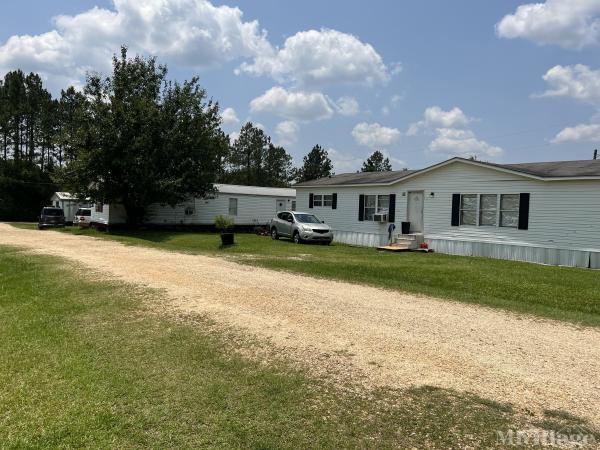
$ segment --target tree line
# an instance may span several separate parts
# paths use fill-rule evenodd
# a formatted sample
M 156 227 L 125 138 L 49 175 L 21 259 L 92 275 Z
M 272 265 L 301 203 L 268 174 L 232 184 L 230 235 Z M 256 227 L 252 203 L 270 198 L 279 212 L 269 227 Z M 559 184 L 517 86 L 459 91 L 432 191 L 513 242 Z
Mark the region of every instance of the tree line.
M 0 220 L 25 220 L 34 218 L 55 190 L 67 190 L 94 201 L 119 202 L 124 205 L 131 224 L 140 223 L 150 203 L 176 204 L 190 197 L 202 197 L 212 192 L 214 183 L 283 187 L 294 183 L 333 175 L 333 165 L 326 150 L 317 145 L 305 156 L 301 167 L 294 168 L 291 155 L 281 146 L 275 145 L 264 131 L 250 122 L 243 125 L 236 139 L 232 141 L 222 130 L 218 103 L 208 98 L 197 77 L 181 83 L 167 79 L 167 67 L 157 63 L 155 58 L 129 57 L 124 46 L 119 55 L 113 56 L 113 74 L 104 78 L 97 74 L 88 74 L 83 90 L 68 87 L 55 99 L 44 86 L 39 75 L 18 70 L 7 73 L 0 83 Z M 389 160 L 376 151 L 363 165 L 362 171 L 392 170 Z

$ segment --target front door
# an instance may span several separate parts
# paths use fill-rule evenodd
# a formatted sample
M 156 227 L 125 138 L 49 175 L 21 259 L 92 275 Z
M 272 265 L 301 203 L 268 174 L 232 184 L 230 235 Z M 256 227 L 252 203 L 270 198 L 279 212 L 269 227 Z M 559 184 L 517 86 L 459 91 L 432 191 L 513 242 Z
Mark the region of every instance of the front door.
M 277 199 L 276 202 L 276 212 L 278 212 L 286 210 L 286 200 L 284 199 Z
M 407 212 L 407 219 L 410 223 L 410 233 L 419 233 L 423 232 L 423 221 L 424 199 L 424 191 L 408 191 Z

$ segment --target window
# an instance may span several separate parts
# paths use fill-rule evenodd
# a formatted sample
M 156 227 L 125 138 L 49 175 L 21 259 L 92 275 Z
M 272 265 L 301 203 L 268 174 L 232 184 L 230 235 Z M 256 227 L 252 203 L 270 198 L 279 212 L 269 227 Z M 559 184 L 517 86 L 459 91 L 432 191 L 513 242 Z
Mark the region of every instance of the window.
M 367 221 L 372 221 L 374 215 L 376 211 L 377 196 L 375 195 L 365 195 L 364 210 L 364 220 Z
M 60 205 L 59 201 L 55 201 L 55 207 L 58 207 L 56 208 L 60 207 Z
M 332 208 L 333 206 L 333 194 L 314 194 L 313 197 L 313 207 L 325 207 Z
M 237 216 L 238 210 L 238 199 L 236 198 L 229 198 L 229 215 L 232 216 Z
M 388 213 L 389 209 L 389 195 L 365 195 L 364 198 L 365 199 L 364 206 L 364 221 L 373 221 L 375 213 Z
M 296 209 L 296 202 L 297 201 L 293 200 L 292 199 L 291 206 L 292 211 L 295 211 Z
M 194 214 L 194 207 L 192 206 L 187 206 L 184 212 L 185 216 L 190 216 Z
M 479 220 L 479 226 L 496 226 L 497 222 L 497 204 L 498 198 L 497 194 L 481 194 L 480 197 Z
M 387 214 L 389 210 L 389 195 L 380 195 L 378 196 L 377 207 L 377 213 L 382 213 Z
M 460 225 L 477 225 L 477 194 L 461 194 L 460 213 Z
M 96 203 L 95 206 L 95 211 L 98 213 L 103 213 L 103 203 Z
M 519 221 L 519 214 L 520 198 L 519 194 L 502 194 L 500 201 L 500 227 L 510 227 L 517 228 Z

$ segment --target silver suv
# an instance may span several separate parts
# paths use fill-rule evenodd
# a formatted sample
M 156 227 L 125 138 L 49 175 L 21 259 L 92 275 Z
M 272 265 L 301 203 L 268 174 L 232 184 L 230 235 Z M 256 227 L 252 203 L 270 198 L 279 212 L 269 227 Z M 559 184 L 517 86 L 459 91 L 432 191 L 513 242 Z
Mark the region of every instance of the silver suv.
M 295 243 L 310 242 L 317 242 L 329 244 L 333 241 L 333 234 L 329 226 L 320 220 L 314 214 L 292 211 L 281 211 L 271 220 L 270 229 L 272 239 L 279 239 L 279 237 L 287 237 L 292 238 Z

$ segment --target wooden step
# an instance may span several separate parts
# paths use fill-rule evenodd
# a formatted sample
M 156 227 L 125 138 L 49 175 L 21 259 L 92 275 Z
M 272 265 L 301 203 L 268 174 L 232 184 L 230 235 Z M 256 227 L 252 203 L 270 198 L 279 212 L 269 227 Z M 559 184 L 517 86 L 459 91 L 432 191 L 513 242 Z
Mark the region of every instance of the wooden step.
M 412 249 L 405 245 L 395 244 L 391 244 L 389 245 L 377 247 L 378 252 L 379 251 L 398 252 L 404 252 L 411 251 Z

